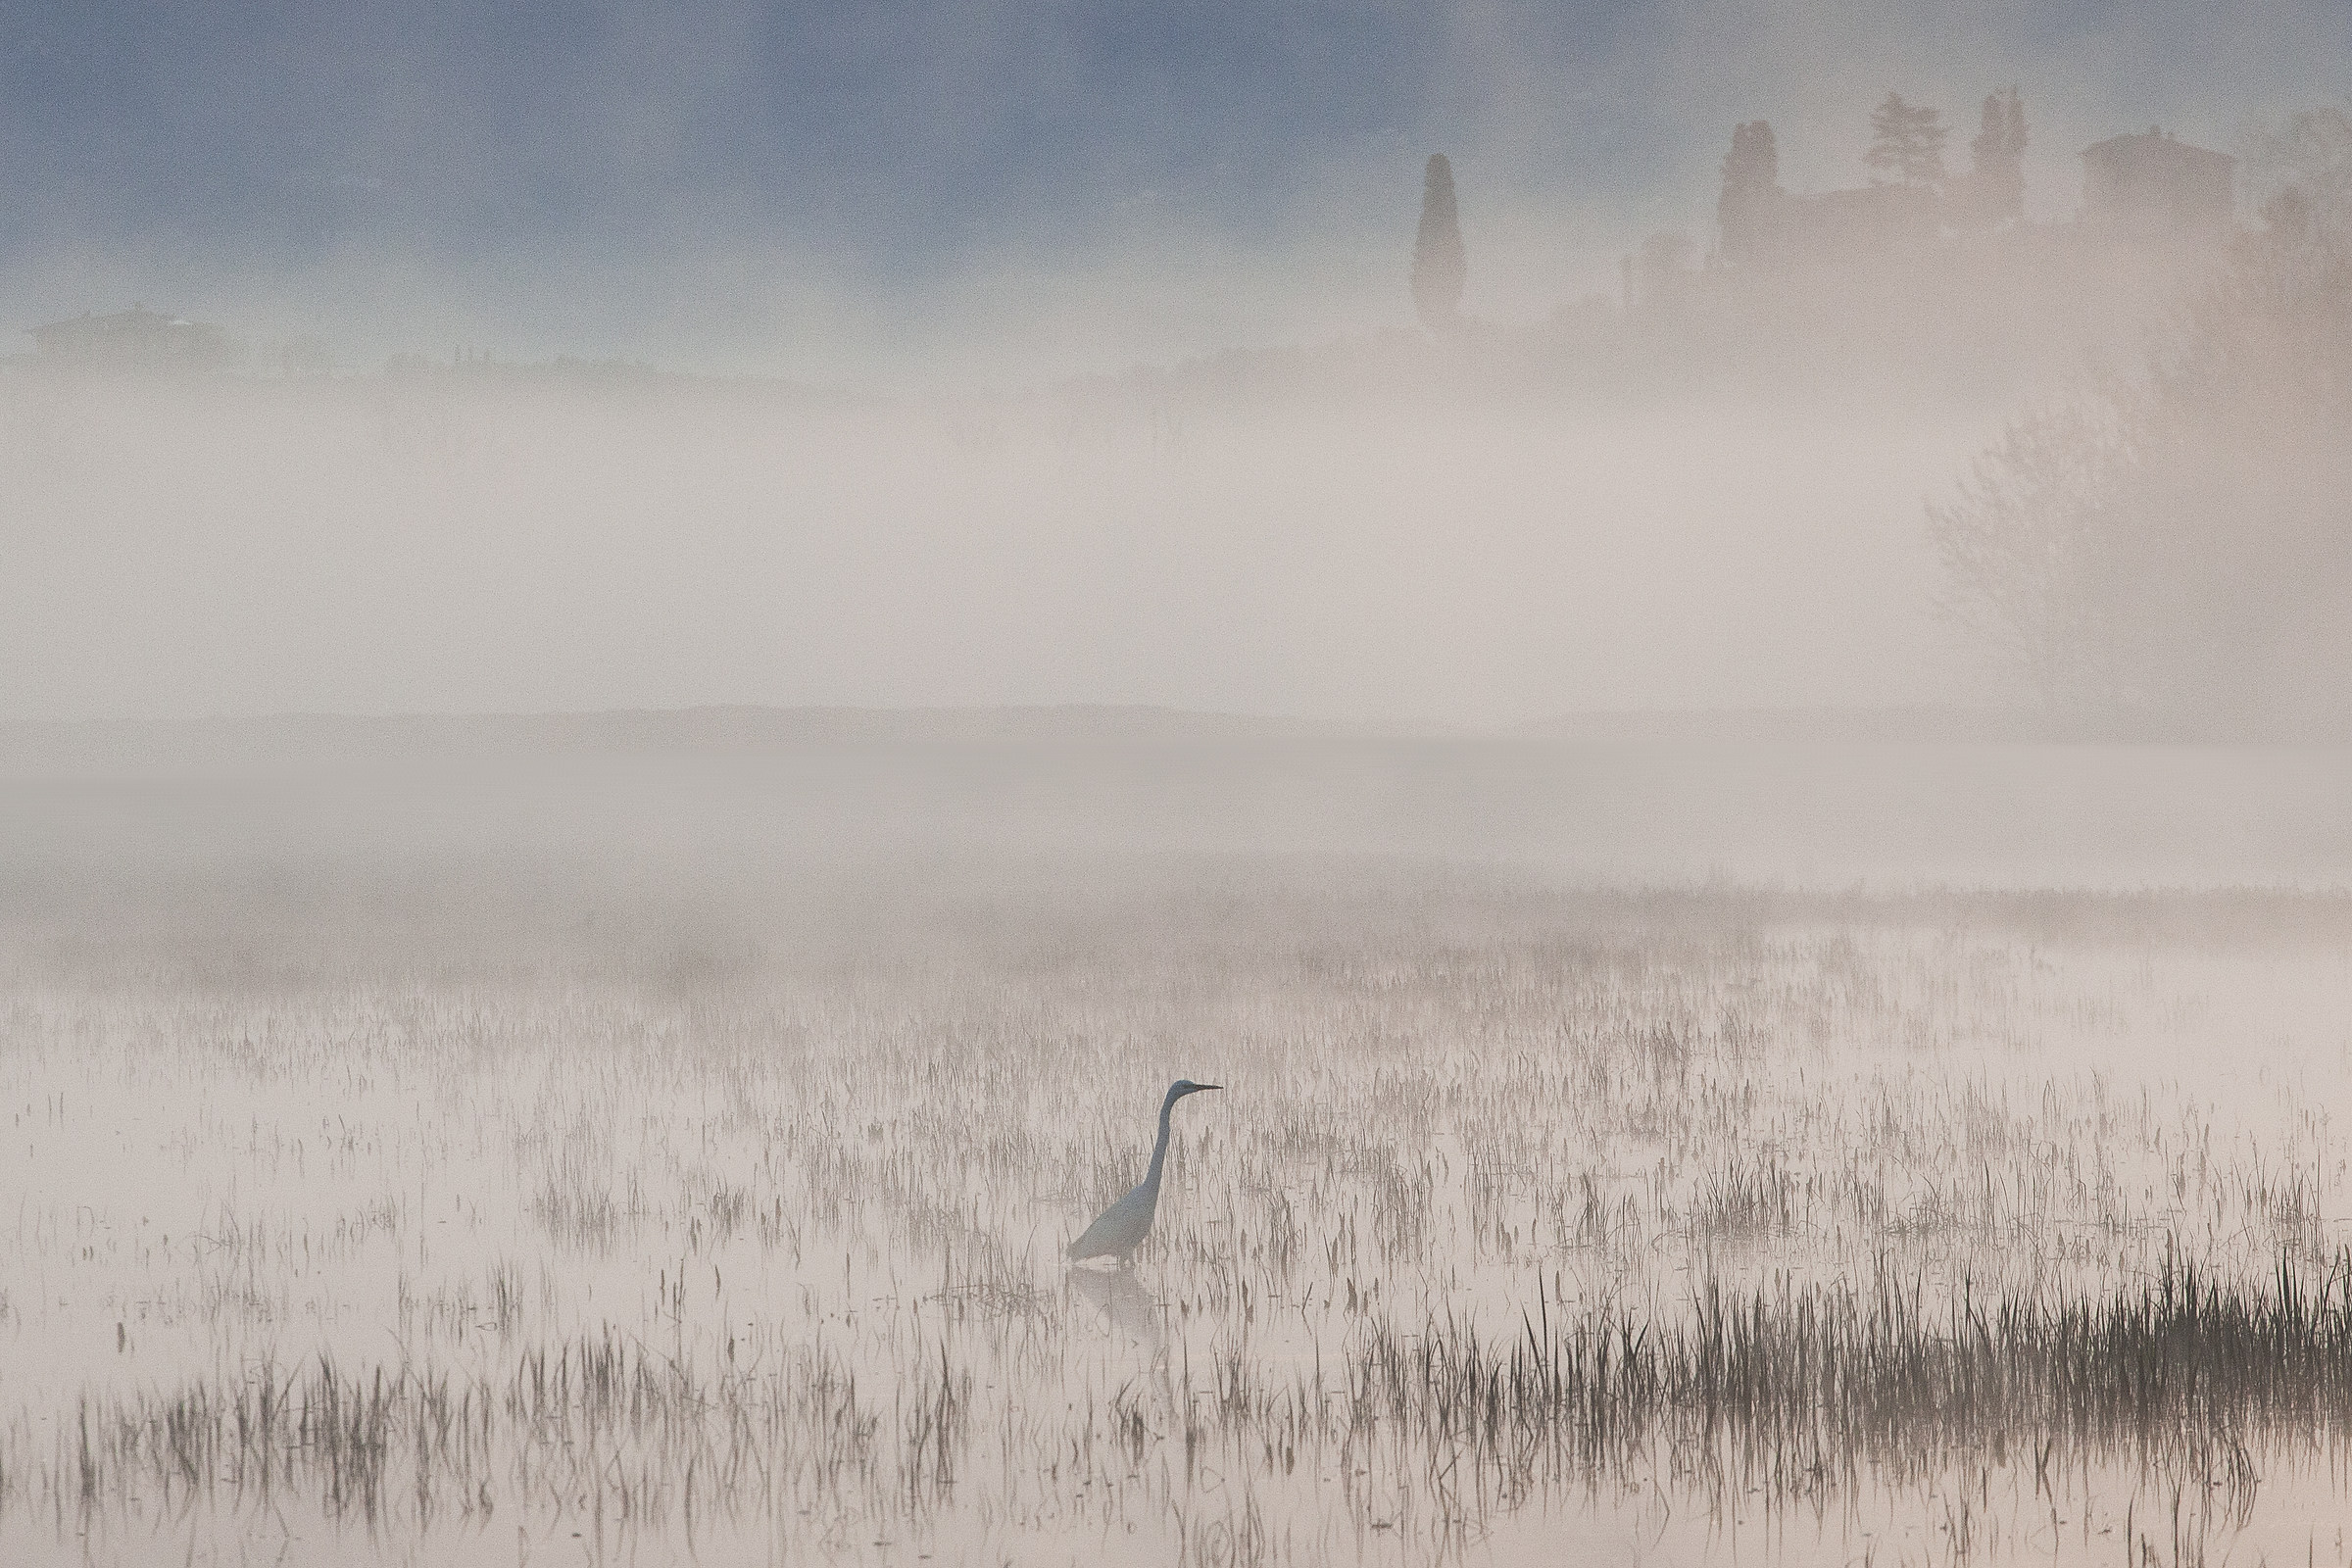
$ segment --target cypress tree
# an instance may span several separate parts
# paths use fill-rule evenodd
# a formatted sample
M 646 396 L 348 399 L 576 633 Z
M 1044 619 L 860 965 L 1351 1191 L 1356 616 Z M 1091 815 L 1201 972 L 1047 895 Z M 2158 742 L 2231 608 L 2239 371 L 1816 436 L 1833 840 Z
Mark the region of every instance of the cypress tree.
M 1459 229 L 1455 190 L 1448 161 L 1444 154 L 1433 154 L 1426 165 L 1423 202 L 1412 267 L 1411 291 L 1420 319 L 1432 330 L 1455 330 L 1461 325 L 1459 308 L 1466 276 L 1466 259 Z
M 2023 156 L 2029 142 L 2021 97 L 2015 87 L 1987 96 L 1984 102 L 1980 134 L 1970 143 L 1974 160 L 1972 219 L 1984 225 L 2022 217 L 2024 190 Z
M 1772 232 L 1780 205 L 1787 199 L 1778 182 L 1777 145 L 1770 123 L 1760 121 L 1736 126 L 1731 150 L 1722 163 L 1722 188 L 1718 204 L 1718 220 L 1724 257 L 1742 265 L 1764 259 L 1771 247 Z

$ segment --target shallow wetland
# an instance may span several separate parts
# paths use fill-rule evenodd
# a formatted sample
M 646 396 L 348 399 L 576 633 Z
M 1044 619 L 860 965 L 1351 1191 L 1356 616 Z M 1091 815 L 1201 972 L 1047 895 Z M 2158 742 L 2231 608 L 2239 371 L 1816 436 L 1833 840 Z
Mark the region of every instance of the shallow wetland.
M 2341 1096 L 2352 1055 L 2352 903 L 2291 894 L 1812 894 L 1722 883 L 1629 891 L 1496 869 L 1329 857 L 771 865 L 684 887 L 639 873 L 411 866 L 319 894 L 252 867 L 124 887 L 27 883 L 5 933 L 6 1224 L 0 1226 L 0 1543 L 13 1562 L 2343 1562 L 2336 1527 L 2352 1410 L 2352 1288 Z M 1158 1229 L 1130 1271 L 1065 1267 L 1061 1246 L 1140 1173 L 1160 1090 L 1183 1074 L 1229 1086 L 1182 1104 Z

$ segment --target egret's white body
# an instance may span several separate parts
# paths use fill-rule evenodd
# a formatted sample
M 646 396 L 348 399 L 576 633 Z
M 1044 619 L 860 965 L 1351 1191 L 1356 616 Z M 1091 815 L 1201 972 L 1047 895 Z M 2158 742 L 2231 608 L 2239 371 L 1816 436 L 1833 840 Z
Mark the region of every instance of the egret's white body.
M 1187 1095 L 1221 1087 L 1180 1079 L 1170 1087 L 1159 1112 L 1157 1139 L 1145 1180 L 1101 1214 L 1067 1249 L 1067 1255 L 1074 1260 L 1110 1256 L 1124 1263 L 1149 1235 L 1154 1219 L 1171 1131 L 1170 1115 L 1175 1102 Z

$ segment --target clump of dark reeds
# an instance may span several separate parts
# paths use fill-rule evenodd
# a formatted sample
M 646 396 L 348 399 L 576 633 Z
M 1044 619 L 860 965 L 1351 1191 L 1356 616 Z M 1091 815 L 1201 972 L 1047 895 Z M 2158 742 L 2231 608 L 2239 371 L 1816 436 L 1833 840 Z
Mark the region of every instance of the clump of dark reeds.
M 302 1502 L 331 1520 L 423 1524 L 445 1509 L 471 1516 L 505 1506 L 591 1514 L 658 1527 L 697 1505 L 761 1499 L 870 1517 L 887 1516 L 891 1496 L 915 1506 L 953 1480 L 964 1434 L 971 1380 L 939 1349 L 930 1388 L 893 1420 L 864 1396 L 850 1366 L 823 1348 L 802 1348 L 768 1369 L 707 1369 L 612 1331 L 522 1353 L 501 1384 L 408 1364 L 349 1370 L 327 1355 L 290 1372 L 266 1364 L 235 1380 L 197 1379 L 167 1393 L 81 1399 L 48 1454 L 21 1446 L 0 1461 L 0 1516 L 12 1510 L 87 1512 L 146 1494 L 178 1508 L 196 1501 L 234 1508 Z
M 1388 1421 L 1431 1448 L 1469 1452 L 1519 1467 L 1592 1469 L 1662 1444 L 1698 1467 L 1736 1456 L 1785 1479 L 1849 1474 L 1861 1462 L 1891 1478 L 1924 1475 L 1957 1454 L 2019 1442 L 2156 1463 L 2239 1463 L 2249 1446 L 2352 1437 L 2352 1251 L 2304 1273 L 2283 1261 L 2267 1285 L 2217 1279 L 2172 1257 L 2141 1286 L 2103 1297 L 2004 1297 L 1987 1302 L 1961 1292 L 1939 1306 L 1883 1272 L 1870 1284 L 1786 1285 L 1738 1297 L 1709 1285 L 1685 1320 L 1646 1322 L 1620 1308 L 1553 1322 L 1546 1303 L 1517 1338 L 1499 1345 L 1451 1322 L 1417 1334 L 1376 1331 L 1355 1368 L 1352 1426 Z

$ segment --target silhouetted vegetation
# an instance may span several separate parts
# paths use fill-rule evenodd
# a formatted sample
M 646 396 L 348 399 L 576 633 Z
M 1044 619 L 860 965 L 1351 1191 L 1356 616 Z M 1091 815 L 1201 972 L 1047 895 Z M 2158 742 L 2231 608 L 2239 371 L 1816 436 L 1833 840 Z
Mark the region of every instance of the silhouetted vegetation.
M 1426 165 L 1423 200 L 1412 266 L 1411 288 L 1416 310 L 1424 324 L 1434 330 L 1454 330 L 1460 323 L 1460 304 L 1466 280 L 1466 257 L 1460 233 L 1454 183 L 1448 160 L 1442 154 L 1433 154 Z
M 1936 109 L 1907 103 L 1899 93 L 1889 92 L 1871 114 L 1872 140 L 1863 161 L 1877 172 L 1907 184 L 1935 185 L 1944 177 L 1942 150 L 1949 133 Z
M 2227 271 L 2200 295 L 2137 382 L 2106 381 L 2014 422 L 1952 499 L 1929 509 L 1956 612 L 1981 629 L 2050 704 L 2140 708 L 2222 733 L 2278 733 L 2352 723 L 2352 258 L 2291 190 L 2273 200 L 2266 231 L 2241 243 Z
M 1986 96 L 1981 109 L 1981 128 L 1971 144 L 1973 168 L 1965 179 L 1963 198 L 1953 204 L 1955 220 L 1969 227 L 1986 227 L 2023 219 L 2025 186 L 2023 159 L 2029 140 L 2024 106 L 2015 87 Z

